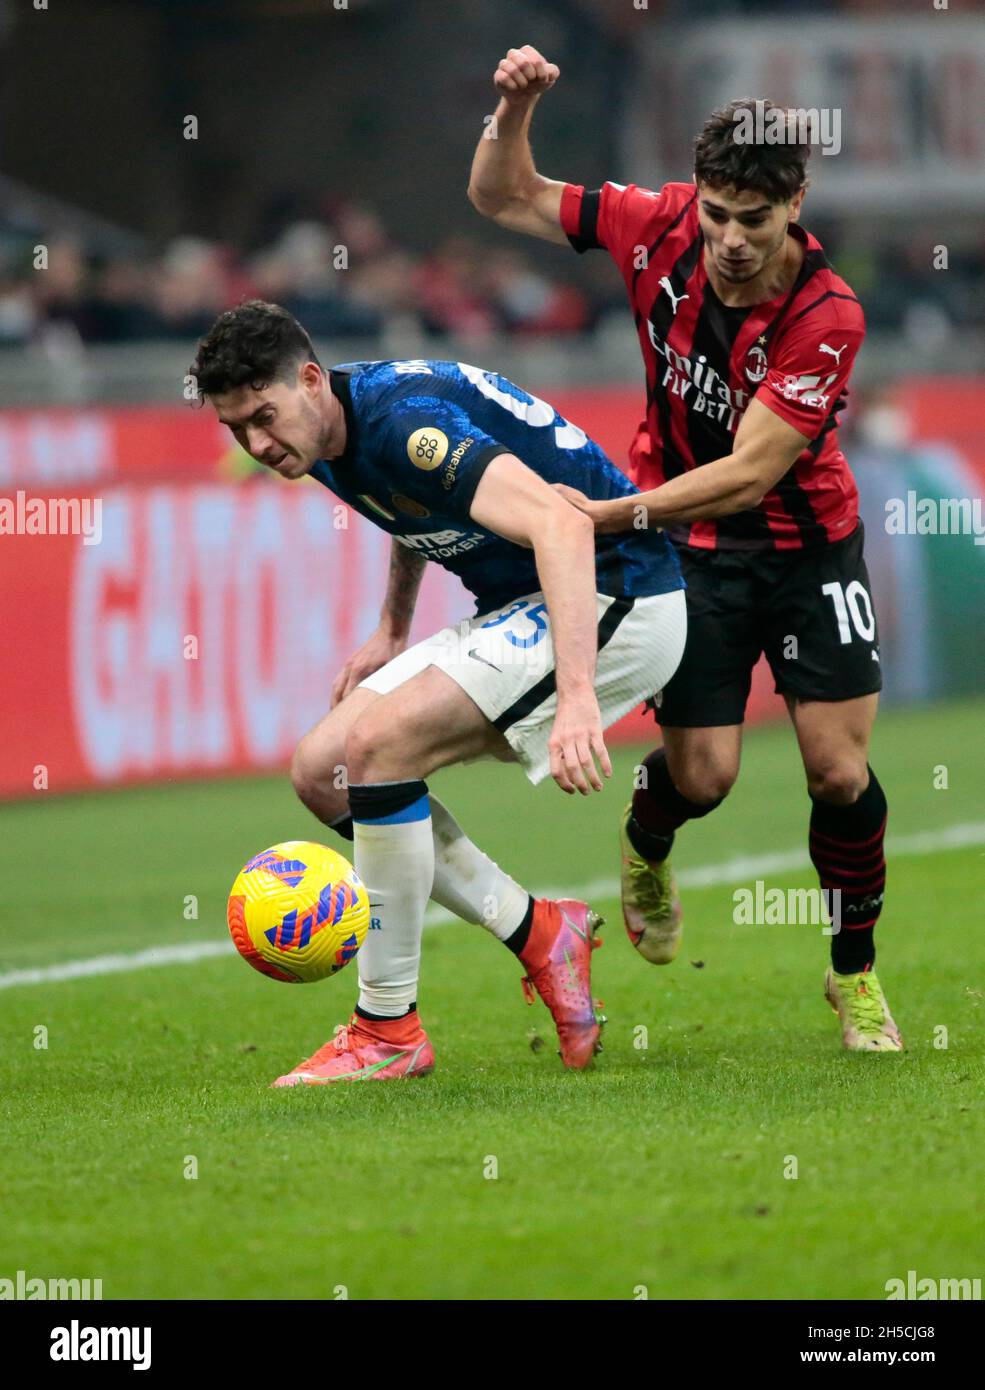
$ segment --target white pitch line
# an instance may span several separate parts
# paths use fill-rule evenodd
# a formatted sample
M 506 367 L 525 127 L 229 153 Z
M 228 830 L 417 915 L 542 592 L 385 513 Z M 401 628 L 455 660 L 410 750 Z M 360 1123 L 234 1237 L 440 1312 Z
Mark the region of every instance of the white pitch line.
M 204 958 L 226 954 L 235 949 L 231 940 L 212 940 L 180 945 L 153 947 L 137 953 L 104 955 L 43 968 L 17 970 L 0 975 L 0 989 L 21 985 L 31 985 L 75 979 L 91 976 L 134 971 L 153 966 L 194 963 Z
M 99 956 L 38 969 L 16 970 L 0 975 L 0 989 L 23 985 L 36 985 L 177 964 L 188 964 L 235 951 L 230 940 L 210 940 L 180 945 L 162 945 L 134 953 Z M 802 848 L 762 855 L 737 857 L 723 862 L 681 870 L 677 876 L 681 888 L 707 888 L 811 867 L 808 854 Z M 985 822 L 956 824 L 939 830 L 887 838 L 886 851 L 889 858 L 916 857 L 932 853 L 985 845 Z M 537 889 L 536 896 L 545 897 L 579 896 L 588 900 L 618 897 L 619 881 L 611 877 L 580 885 Z M 424 925 L 434 926 L 458 920 L 453 914 L 440 907 L 429 908 Z

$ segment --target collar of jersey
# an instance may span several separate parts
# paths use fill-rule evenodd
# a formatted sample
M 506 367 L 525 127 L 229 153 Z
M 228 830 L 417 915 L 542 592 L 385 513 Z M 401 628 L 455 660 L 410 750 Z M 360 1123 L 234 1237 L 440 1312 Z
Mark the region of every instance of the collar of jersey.
M 357 430 L 351 395 L 350 372 L 334 367 L 329 370 L 330 385 L 332 392 L 339 400 L 343 409 L 346 426 L 346 444 L 343 453 L 336 459 L 328 460 L 332 465 L 350 462 L 355 455 Z

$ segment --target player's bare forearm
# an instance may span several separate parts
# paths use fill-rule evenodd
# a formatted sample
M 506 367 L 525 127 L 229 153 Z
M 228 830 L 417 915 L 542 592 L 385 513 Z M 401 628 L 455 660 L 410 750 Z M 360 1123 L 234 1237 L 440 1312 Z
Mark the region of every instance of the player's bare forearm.
M 534 49 L 529 46 L 511 50 L 498 68 L 493 81 L 500 98 L 493 117 L 479 138 L 472 166 L 468 195 L 478 212 L 507 228 L 565 245 L 567 238 L 560 224 L 560 208 L 563 183 L 548 179 L 536 172 L 528 134 L 534 107 L 541 94 L 551 87 L 559 74 L 556 65 L 549 63 Z
M 537 176 L 529 140 L 529 131 L 536 97 L 523 106 L 512 105 L 501 97 L 493 117 L 494 125 L 487 126 L 479 140 L 473 160 L 468 191 L 471 201 L 483 215 L 492 217 L 513 199 L 521 198 L 533 184 Z M 495 132 L 495 138 L 490 138 L 489 130 Z
M 756 399 L 745 412 L 731 453 L 680 475 L 655 489 L 617 499 L 594 501 L 563 487 L 558 488 L 568 501 L 590 516 L 599 532 L 616 532 L 637 529 L 659 529 L 673 524 L 726 517 L 759 505 L 764 497 L 789 470 L 808 444 L 810 440 Z
M 561 789 L 570 795 L 602 790 L 604 778 L 612 776 L 612 767 L 604 741 L 601 713 L 595 690 L 597 643 L 595 556 L 594 530 L 587 519 L 571 509 L 569 517 L 557 512 L 546 527 L 538 527 L 533 534 L 535 560 L 550 619 L 557 693 L 557 707 L 548 746 L 551 775 Z
M 602 789 L 601 775 L 611 776 L 611 763 L 605 748 L 600 709 L 594 688 L 597 644 L 594 530 L 589 518 L 560 499 L 552 488 L 514 455 L 502 454 L 488 462 L 472 498 L 470 518 L 494 533 L 533 550 L 538 576 L 550 619 L 557 693 L 557 709 L 549 743 L 551 775 L 566 794 Z
M 387 589 L 381 613 L 381 627 L 394 637 L 405 638 L 409 632 L 415 609 L 417 597 L 427 561 L 425 557 L 413 551 L 394 538 L 392 542 Z
M 661 529 L 672 524 L 724 516 L 739 512 L 757 504 L 762 497 L 756 473 L 729 456 L 682 475 L 657 488 L 615 499 L 596 500 L 563 485 L 556 485 L 556 490 L 591 519 L 597 533 L 612 533 L 648 529 Z
M 594 690 L 597 644 L 597 630 L 594 531 L 574 512 L 571 517 L 554 517 L 533 539 L 534 557 L 551 624 L 559 705 L 562 700 Z
M 332 709 L 346 698 L 364 679 L 378 671 L 406 648 L 420 584 L 427 560 L 393 537 L 388 581 L 378 627 L 362 645 L 347 659 L 334 680 L 332 690 Z
M 631 507 L 619 509 L 629 511 L 628 524 L 612 525 L 613 530 L 640 528 L 658 529 L 674 524 L 725 517 L 758 505 L 764 494 L 760 473 L 750 462 L 735 455 L 730 455 L 672 479 L 660 487 L 625 499 L 618 499 L 618 503 L 631 503 Z

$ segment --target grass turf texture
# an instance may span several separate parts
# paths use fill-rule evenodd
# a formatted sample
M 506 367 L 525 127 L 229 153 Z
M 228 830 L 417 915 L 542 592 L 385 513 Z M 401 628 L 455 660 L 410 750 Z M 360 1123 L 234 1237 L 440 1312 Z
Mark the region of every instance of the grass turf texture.
M 0 1276 L 102 1278 L 104 1297 L 332 1298 L 341 1284 L 352 1298 L 632 1298 L 641 1284 L 652 1298 L 883 1298 L 890 1277 L 980 1277 L 985 1200 L 982 1193 L 985 850 L 979 847 L 891 860 L 887 907 L 878 931 L 880 974 L 909 1049 L 903 1057 L 847 1056 L 821 991 L 828 944 L 816 927 L 734 925 L 732 884 L 685 892 L 685 947 L 672 967 L 649 967 L 627 944 L 616 900 L 595 902 L 609 919 L 594 973 L 609 1016 L 604 1052 L 590 1074 L 563 1072 L 545 1010 L 523 1005 L 517 963 L 481 929 L 456 923 L 425 932 L 420 1010 L 437 1049 L 438 1069 L 429 1080 L 272 1092 L 267 1083 L 320 1045 L 353 1004 L 356 970 L 309 988 L 286 987 L 258 976 L 235 957 L 2 991 Z M 36 800 L 3 808 L 0 859 L 7 891 L 0 971 L 224 935 L 224 899 L 238 866 L 270 842 L 319 834 L 283 779 L 263 778 Z M 435 776 L 433 784 L 478 842 L 532 888 L 617 875 L 616 824 L 640 749 L 616 749 L 614 784 L 588 802 L 527 785 L 518 769 L 484 764 Z M 967 703 L 881 716 L 871 757 L 890 798 L 890 833 L 899 836 L 982 818 L 984 704 Z M 723 808 L 680 835 L 674 860 L 680 868 L 804 845 L 808 806 L 791 731 L 780 726 L 748 733 L 741 780 Z M 766 877 L 769 886 L 815 885 L 807 871 Z M 186 894 L 199 896 L 199 920 L 183 919 Z M 949 790 L 934 790 L 934 767 L 948 766 Z M 34 1048 L 36 1025 L 48 1028 L 48 1050 Z M 949 1029 L 947 1050 L 934 1047 L 935 1026 Z M 535 1023 L 546 1045 L 535 1053 L 527 1038 Z M 788 1155 L 797 1157 L 798 1179 L 783 1178 Z M 183 1177 L 187 1155 L 197 1158 L 198 1179 Z

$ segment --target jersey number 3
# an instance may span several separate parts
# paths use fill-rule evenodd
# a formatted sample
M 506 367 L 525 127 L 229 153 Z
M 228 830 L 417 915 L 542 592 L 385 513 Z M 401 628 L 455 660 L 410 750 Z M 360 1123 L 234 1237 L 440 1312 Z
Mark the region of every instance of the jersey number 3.
M 510 630 L 505 633 L 506 640 L 516 647 L 529 648 L 538 644 L 544 636 L 547 630 L 546 607 L 544 603 L 530 604 L 528 600 L 521 600 L 511 605 L 496 617 L 487 621 L 480 626 L 484 629 L 498 626 L 520 613 L 534 624 L 534 630 L 525 636 L 519 636 Z
M 459 362 L 457 366 L 464 376 L 487 398 L 508 411 L 516 418 L 533 427 L 542 427 L 552 424 L 557 417 L 553 407 L 541 399 L 528 394 L 528 400 L 522 400 L 505 392 L 495 385 L 486 372 L 470 364 Z M 555 441 L 559 449 L 579 449 L 587 443 L 587 435 L 578 427 L 564 420 L 554 426 Z

